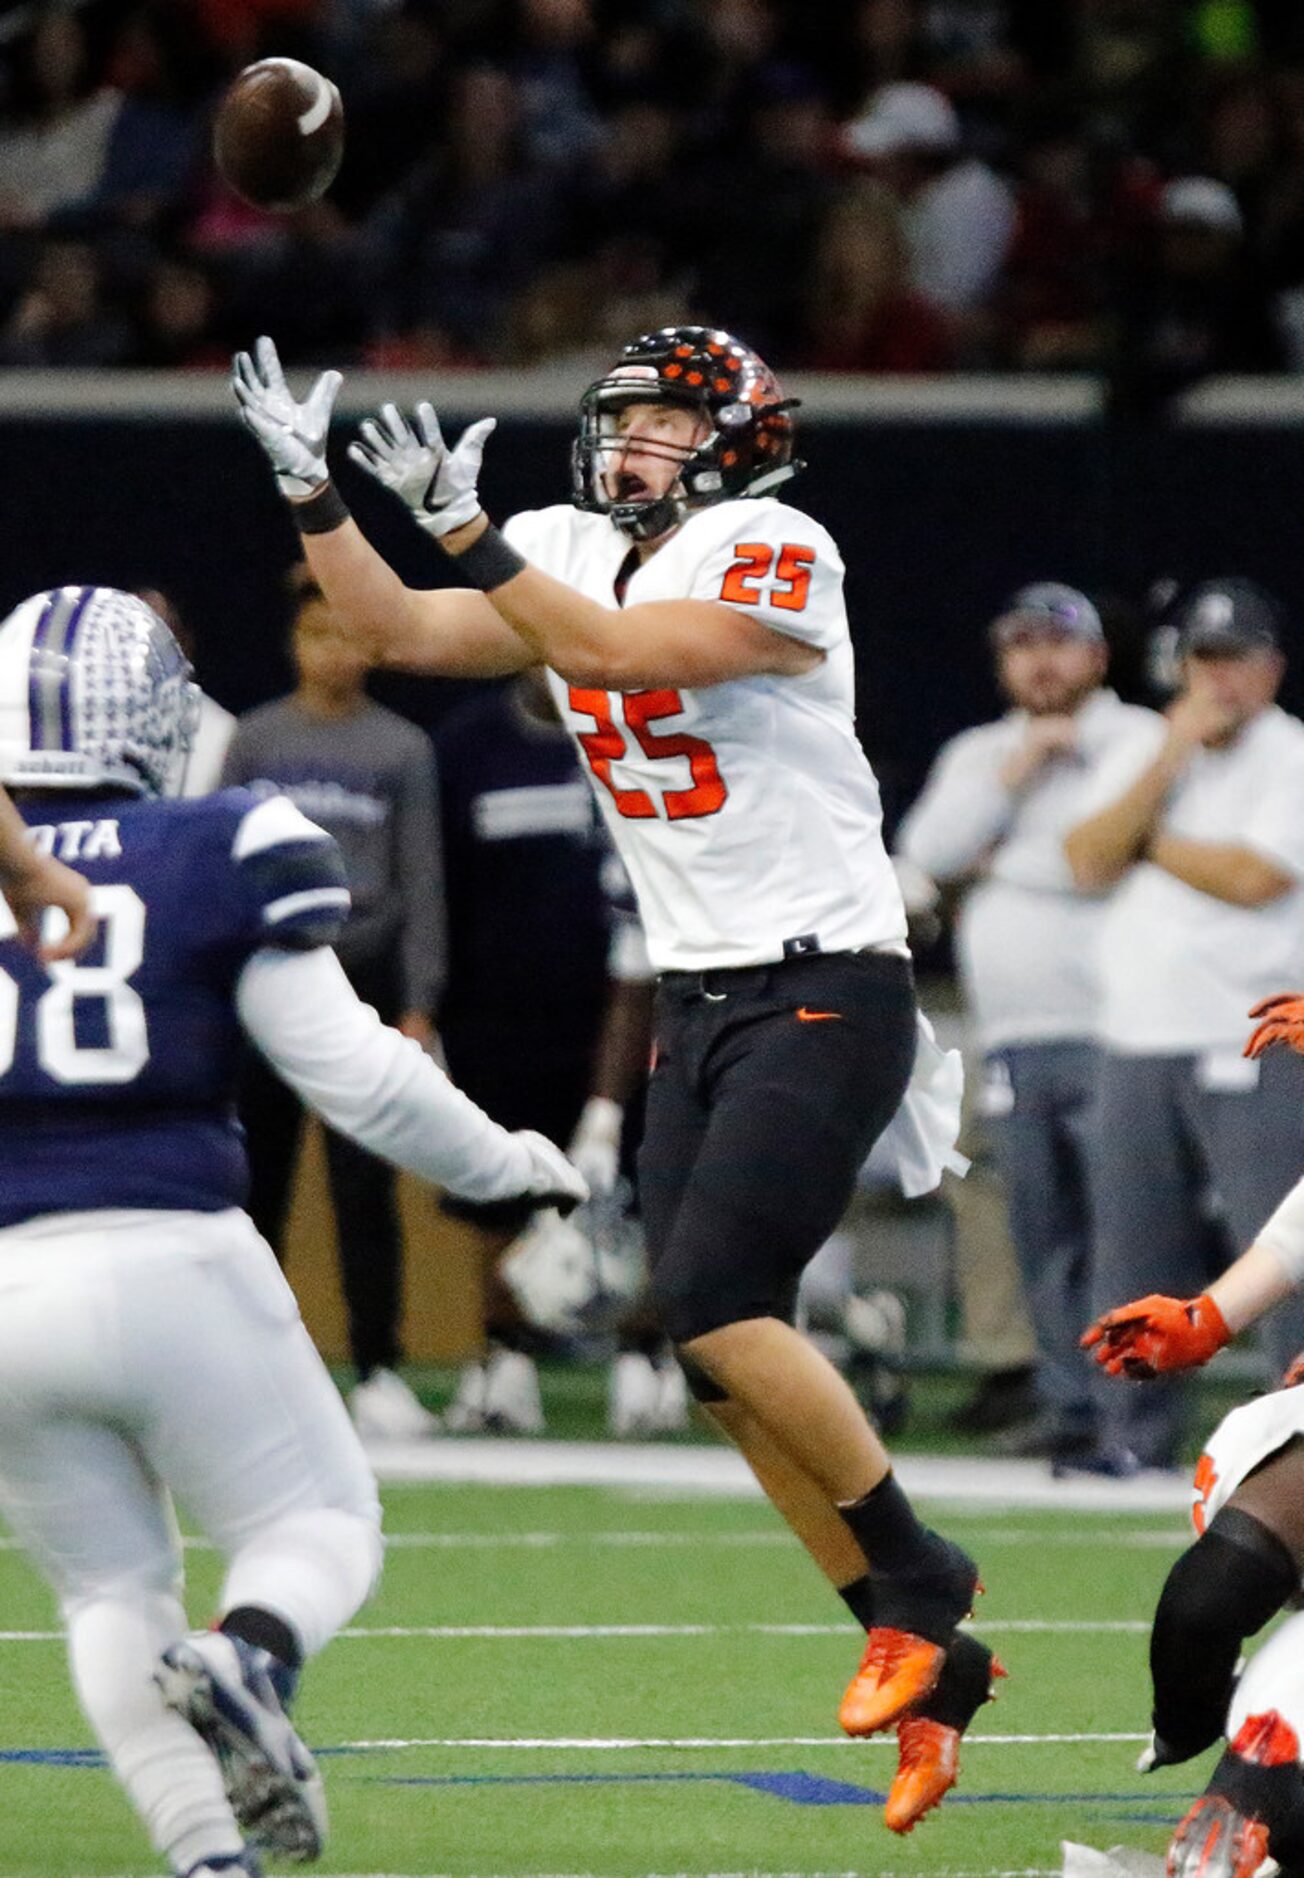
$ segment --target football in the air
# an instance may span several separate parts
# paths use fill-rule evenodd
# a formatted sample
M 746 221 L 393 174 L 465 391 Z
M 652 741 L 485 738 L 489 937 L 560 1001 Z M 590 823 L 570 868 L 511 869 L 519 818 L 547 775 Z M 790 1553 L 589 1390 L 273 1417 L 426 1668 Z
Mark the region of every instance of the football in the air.
M 334 84 L 306 64 L 291 58 L 271 57 L 244 68 L 231 83 L 220 104 L 214 126 L 214 156 L 221 174 L 243 200 L 263 210 L 284 211 L 301 207 L 322 195 L 338 172 L 344 148 L 344 116 L 339 92 Z

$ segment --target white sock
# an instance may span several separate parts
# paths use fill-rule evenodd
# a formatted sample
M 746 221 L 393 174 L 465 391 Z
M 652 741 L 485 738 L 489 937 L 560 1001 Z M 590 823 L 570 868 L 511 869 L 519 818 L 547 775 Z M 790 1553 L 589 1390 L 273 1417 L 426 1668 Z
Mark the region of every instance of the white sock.
M 1255 1653 L 1242 1674 L 1232 1697 L 1227 1724 L 1228 1739 L 1233 1740 L 1247 1718 L 1274 1710 L 1289 1724 L 1304 1748 L 1304 1612 L 1288 1618 Z
M 347 1623 L 365 1601 L 379 1577 L 383 1556 L 379 1517 L 325 1508 L 288 1516 L 269 1527 L 240 1548 L 232 1558 L 222 1595 L 223 1612 L 242 1606 L 256 1606 L 275 1614 L 295 1632 L 307 1658 L 315 1654 Z
M 191 1727 L 165 1705 L 152 1676 L 162 1650 L 188 1633 L 183 1607 L 172 1594 L 144 1591 L 79 1601 L 65 1610 L 73 1681 L 82 1707 L 154 1845 L 181 1872 L 208 1858 L 241 1853 L 245 1843 L 226 1799 L 218 1763 Z

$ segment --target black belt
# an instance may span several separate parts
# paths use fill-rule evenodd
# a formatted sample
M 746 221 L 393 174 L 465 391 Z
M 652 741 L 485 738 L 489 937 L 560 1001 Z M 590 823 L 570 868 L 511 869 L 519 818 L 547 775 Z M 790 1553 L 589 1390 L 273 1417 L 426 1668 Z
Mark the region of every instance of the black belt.
M 658 986 L 672 995 L 684 999 L 699 997 L 718 1002 L 728 996 L 763 991 L 769 988 L 773 974 L 814 957 L 833 960 L 873 955 L 888 958 L 899 958 L 902 964 L 909 964 L 907 955 L 894 953 L 877 944 L 824 952 L 817 942 L 800 942 L 800 949 L 787 950 L 794 942 L 785 942 L 785 957 L 772 963 L 729 968 L 708 968 L 697 971 L 671 970 L 658 975 Z

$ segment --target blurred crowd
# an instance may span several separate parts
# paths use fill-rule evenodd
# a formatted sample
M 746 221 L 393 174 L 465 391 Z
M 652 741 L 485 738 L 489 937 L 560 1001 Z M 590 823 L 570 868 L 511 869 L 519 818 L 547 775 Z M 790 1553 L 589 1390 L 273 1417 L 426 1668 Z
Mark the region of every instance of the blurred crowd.
M 1304 370 L 1304 13 L 1286 0 L 649 0 L 91 0 L 87 4 L 11 6 L 0 18 L 0 360 L 9 365 L 215 367 L 256 329 L 272 329 L 288 358 L 414 368 L 513 365 L 606 346 L 686 313 L 738 329 L 780 367 L 876 372 L 1087 370 L 1108 373 L 1121 407 L 1144 410 L 1210 372 Z M 249 210 L 221 185 L 208 152 L 214 102 L 236 69 L 270 52 L 304 57 L 340 84 L 350 126 L 343 170 L 326 200 L 285 218 Z

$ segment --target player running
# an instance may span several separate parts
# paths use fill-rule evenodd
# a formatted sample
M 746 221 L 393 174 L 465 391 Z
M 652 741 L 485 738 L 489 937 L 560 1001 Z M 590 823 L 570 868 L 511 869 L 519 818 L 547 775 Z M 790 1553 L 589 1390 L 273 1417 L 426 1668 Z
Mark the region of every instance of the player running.
M 286 1715 L 302 1663 L 332 1637 L 366 1599 L 381 1565 L 380 1517 L 373 1479 L 345 1409 L 311 1343 L 271 1252 L 240 1208 L 247 1168 L 232 1098 L 243 1032 L 325 1120 L 396 1163 L 474 1199 L 584 1197 L 584 1183 L 550 1142 L 504 1132 L 447 1081 L 430 1059 L 356 1000 L 330 947 L 349 905 L 337 846 L 284 798 L 235 789 L 192 801 L 160 799 L 180 771 L 197 715 L 197 693 L 176 640 L 143 601 L 108 588 L 69 587 L 30 598 L 0 625 L 0 780 L 23 790 L 21 810 L 37 852 L 84 870 L 97 938 L 83 961 L 41 961 L 0 928 L 0 1511 L 59 1596 L 80 1704 L 157 1848 L 185 1878 L 258 1873 L 256 1843 L 291 1858 L 315 1857 L 325 1828 L 319 1776 Z M 228 1559 L 217 1629 L 187 1637 L 171 1489 Z
M 329 479 L 324 447 L 339 374 L 323 373 L 302 403 L 289 394 L 271 341 L 236 359 L 234 391 L 294 510 L 311 566 L 340 617 L 375 639 L 387 664 L 427 673 L 487 677 L 543 664 L 559 712 L 577 742 L 637 897 L 659 983 L 656 1044 L 639 1178 L 655 1301 L 696 1397 L 744 1453 L 767 1493 L 868 1633 L 864 1655 L 839 1712 L 850 1734 L 898 1727 L 901 1755 L 886 1822 L 904 1832 L 953 1784 L 959 1735 L 988 1694 L 993 1658 L 956 1627 L 972 1605 L 977 1571 L 963 1550 L 921 1525 L 891 1471 L 888 1456 L 844 1380 L 792 1326 L 799 1274 L 841 1217 L 858 1168 L 903 1101 L 916 1059 L 916 1012 L 902 901 L 882 843 L 878 789 L 853 730 L 853 664 L 839 551 L 824 528 L 774 495 L 796 471 L 792 406 L 762 359 L 729 334 L 688 325 L 639 338 L 582 397 L 570 502 L 513 517 L 500 533 L 482 511 L 476 483 L 492 418 L 473 424 L 449 450 L 429 404 L 409 423 L 387 405 L 350 454 L 407 505 L 473 590 L 410 590 L 367 543 Z
M 1296 1614 L 1274 1633 L 1237 1680 L 1242 1644 L 1300 1595 L 1304 1555 L 1304 1359 L 1296 1359 L 1281 1388 L 1232 1411 L 1213 1434 L 1197 1468 L 1194 1520 L 1200 1538 L 1173 1566 L 1161 1596 L 1151 1637 L 1154 1738 L 1142 1768 L 1183 1763 L 1226 1734 L 1228 1745 L 1208 1784 L 1177 1829 L 1168 1853 L 1169 1878 L 1250 1878 L 1269 1856 L 1289 1878 L 1304 1871 L 1304 1619 Z M 1304 1183 L 1302 1179 L 1279 1205 L 1250 1248 L 1197 1299 L 1181 1300 L 1153 1295 L 1111 1311 L 1091 1326 L 1082 1339 L 1109 1374 L 1140 1381 L 1200 1365 L 1304 1282 Z M 1279 1043 L 1304 1054 L 1304 995 L 1267 998 L 1250 1013 L 1260 1020 L 1244 1051 L 1252 1059 Z

